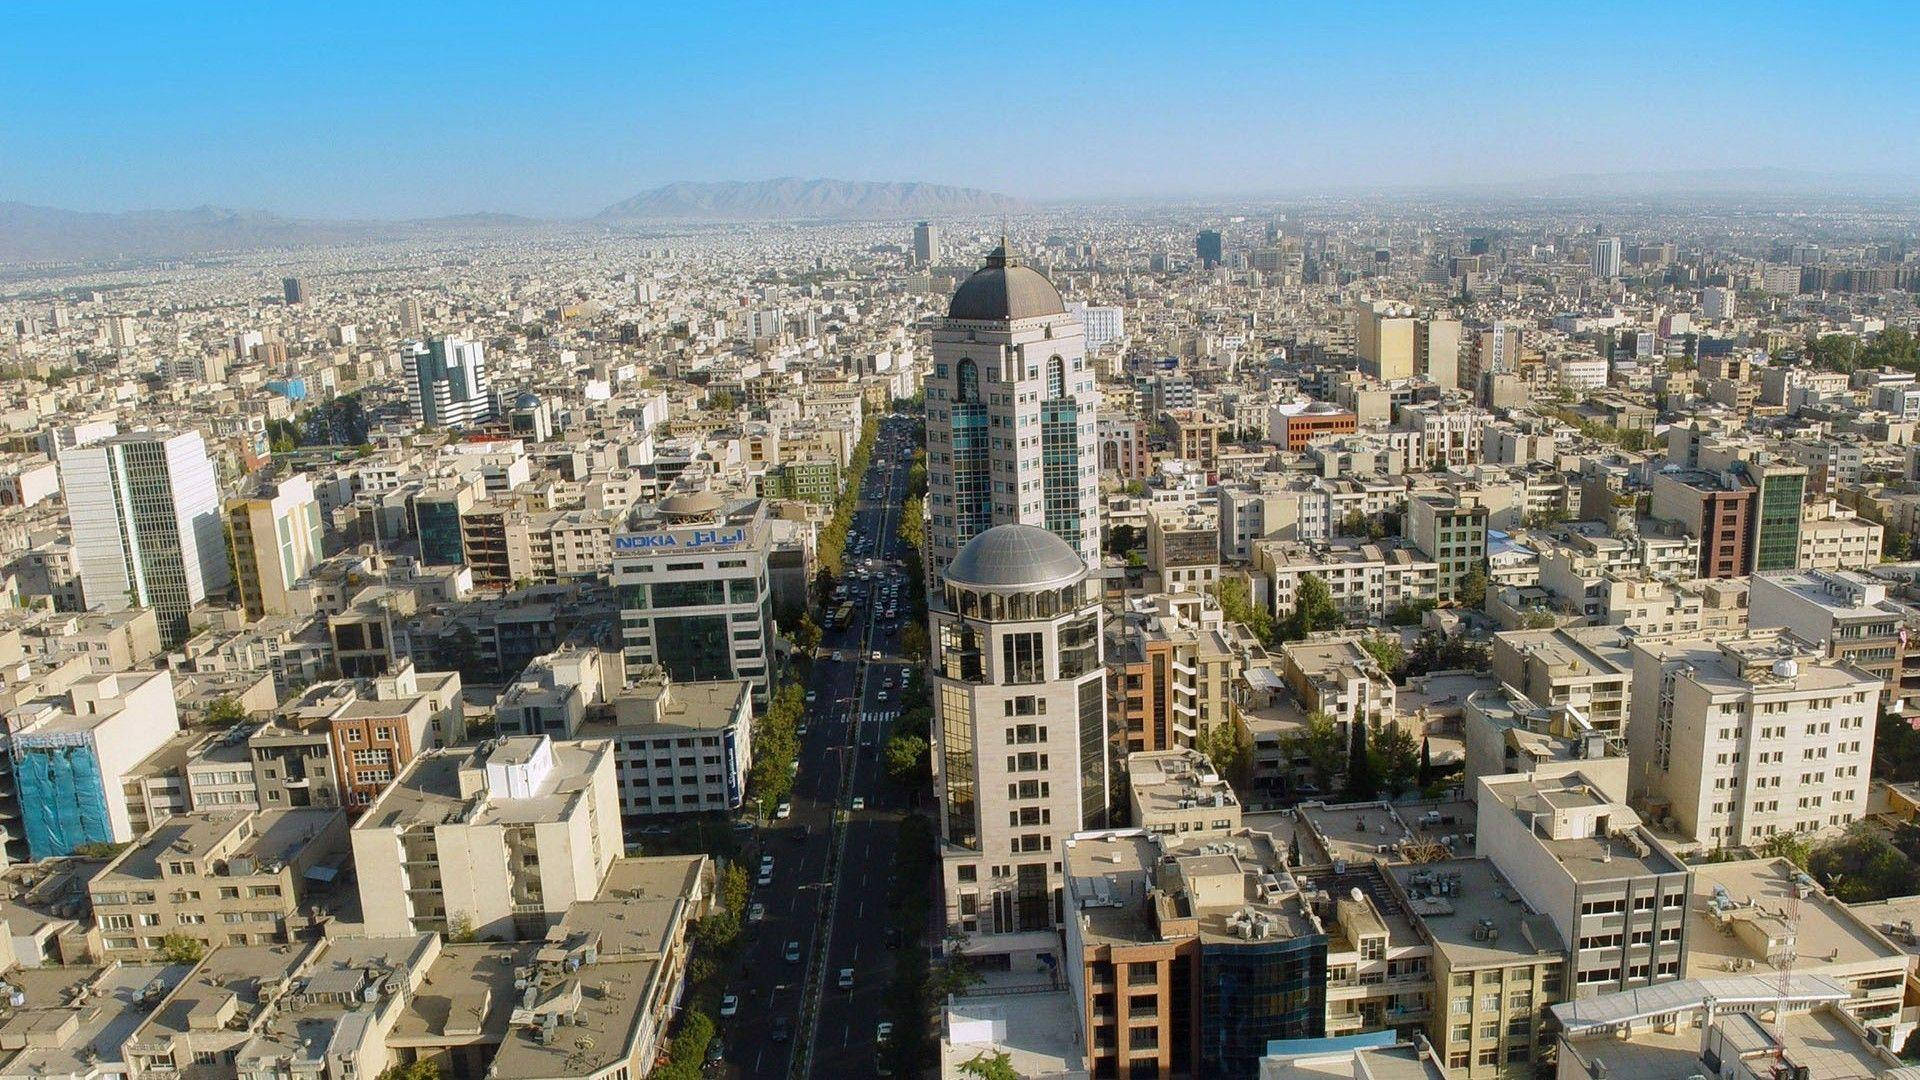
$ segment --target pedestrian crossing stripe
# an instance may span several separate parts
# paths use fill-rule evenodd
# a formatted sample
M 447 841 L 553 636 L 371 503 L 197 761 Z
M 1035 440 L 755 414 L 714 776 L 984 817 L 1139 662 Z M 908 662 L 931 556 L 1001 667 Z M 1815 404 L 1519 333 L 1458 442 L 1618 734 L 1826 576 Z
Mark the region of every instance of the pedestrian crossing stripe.
M 897 711 L 882 711 L 878 712 L 863 712 L 862 717 L 862 722 L 879 724 L 892 720 L 899 715 Z

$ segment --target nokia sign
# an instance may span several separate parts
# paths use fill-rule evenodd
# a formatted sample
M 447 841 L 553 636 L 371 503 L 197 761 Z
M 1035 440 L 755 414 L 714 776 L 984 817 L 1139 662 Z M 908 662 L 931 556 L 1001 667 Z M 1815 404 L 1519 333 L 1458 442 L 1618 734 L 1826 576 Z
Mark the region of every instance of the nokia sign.
M 651 533 L 619 535 L 613 538 L 614 549 L 619 552 L 658 550 L 705 551 L 731 548 L 747 542 L 748 537 L 746 528 L 728 529 L 694 529 L 672 530 Z

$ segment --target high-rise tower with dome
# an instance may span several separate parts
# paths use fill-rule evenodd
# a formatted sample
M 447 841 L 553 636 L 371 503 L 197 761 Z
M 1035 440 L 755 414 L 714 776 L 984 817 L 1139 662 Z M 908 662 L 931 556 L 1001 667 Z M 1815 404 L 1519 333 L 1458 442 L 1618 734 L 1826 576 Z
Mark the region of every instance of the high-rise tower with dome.
M 1082 328 L 1047 278 L 1015 256 L 1004 241 L 954 293 L 947 316 L 932 333 L 932 373 L 926 380 L 929 567 L 934 581 L 970 539 L 996 524 L 1027 524 L 1047 529 L 1076 549 L 1090 567 L 1099 566 L 1100 540 L 1096 437 L 1097 390 L 1086 361 Z

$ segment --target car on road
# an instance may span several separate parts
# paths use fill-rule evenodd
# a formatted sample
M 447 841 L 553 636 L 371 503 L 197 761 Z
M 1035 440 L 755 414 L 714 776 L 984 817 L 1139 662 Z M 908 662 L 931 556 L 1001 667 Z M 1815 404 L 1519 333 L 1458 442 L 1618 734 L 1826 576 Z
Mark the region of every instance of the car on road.
M 901 937 L 898 927 L 894 926 L 888 926 L 885 931 L 884 936 L 884 944 L 887 949 L 897 949 L 900 943 Z
M 893 1075 L 890 1057 L 890 1038 L 893 1028 L 892 1022 L 881 1022 L 876 1026 L 874 1071 L 877 1076 L 889 1077 Z
M 748 923 L 757 923 L 763 921 L 766 915 L 766 911 L 764 903 L 756 902 L 750 906 L 748 913 Z
M 837 981 L 838 988 L 842 990 L 851 990 L 854 985 L 855 968 L 840 968 Z
M 719 1010 L 719 1015 L 723 1017 L 731 1017 L 737 1014 L 739 1003 L 737 995 L 729 993 L 723 996 Z
M 881 662 L 883 659 L 883 654 L 879 651 L 876 650 L 871 653 L 871 660 L 874 662 Z
M 724 1059 L 725 1053 L 725 1048 L 723 1040 L 719 1038 L 712 1038 L 708 1044 L 705 1056 L 706 1063 L 710 1065 L 716 1065 Z M 726 1012 L 722 1015 L 731 1015 Z
M 860 811 L 866 809 L 866 801 L 864 797 L 860 796 L 856 796 L 852 799 L 851 808 L 856 811 Z
M 778 804 L 774 813 L 774 817 L 779 820 L 784 820 L 791 816 L 792 810 L 791 802 L 783 801 Z M 770 859 L 763 859 L 763 864 L 770 862 Z
M 886 690 L 882 689 L 877 692 L 876 696 L 876 700 L 880 702 L 884 702 L 888 700 L 888 694 Z
M 804 738 L 808 732 L 808 726 L 804 724 L 796 726 L 796 736 Z
M 779 1016 L 774 1019 L 770 1029 L 769 1038 L 776 1043 L 784 1043 L 788 1041 L 791 1033 L 789 1019 L 784 1016 Z
M 799 962 L 801 950 L 799 941 L 795 940 L 787 942 L 783 956 L 788 963 L 795 963 Z
M 809 690 L 805 696 L 805 703 L 814 703 L 817 699 L 817 691 Z
M 761 869 L 757 878 L 757 885 L 761 887 L 766 887 L 772 884 L 774 877 L 774 872 L 772 866 L 763 866 Z

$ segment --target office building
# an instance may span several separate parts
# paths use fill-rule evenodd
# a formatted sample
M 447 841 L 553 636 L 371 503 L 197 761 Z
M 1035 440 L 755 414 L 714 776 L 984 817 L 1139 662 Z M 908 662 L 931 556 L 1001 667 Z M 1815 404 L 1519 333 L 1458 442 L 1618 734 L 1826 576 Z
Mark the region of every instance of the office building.
M 124 779 L 180 730 L 172 676 L 163 670 L 84 676 L 62 692 L 19 703 L 9 720 L 8 759 L 17 814 L 8 813 L 7 841 L 10 857 L 23 849 L 33 860 L 68 855 L 84 845 L 125 843 L 133 839 L 132 816 Z
M 163 644 L 171 648 L 187 638 L 190 609 L 227 588 L 230 578 L 216 476 L 199 431 L 172 434 L 136 432 L 61 451 L 61 471 L 83 594 L 90 605 L 116 610 L 132 606 L 154 608 L 159 614 Z
M 305 303 L 306 293 L 302 279 L 295 277 L 283 278 L 282 284 L 285 303 L 289 305 L 295 305 Z
M 1816 832 L 1848 825 L 1865 814 L 1870 764 L 1883 682 L 1777 629 L 1753 629 L 1736 638 L 1639 639 L 1632 646 L 1634 677 L 1628 737 L 1632 764 L 1631 793 L 1669 829 L 1707 848 L 1755 846 L 1780 832 Z
M 1622 256 L 1621 240 L 1617 237 L 1608 237 L 1596 240 L 1593 246 L 1591 265 L 1592 274 L 1596 277 L 1608 280 L 1619 277 L 1621 272 Z
M 299 474 L 265 484 L 257 495 L 229 503 L 226 509 L 228 532 L 232 548 L 233 577 L 249 620 L 256 620 L 268 615 L 299 615 L 294 596 L 295 584 L 322 559 L 323 524 L 310 480 Z
M 1734 319 L 1736 311 L 1736 293 L 1732 288 L 1721 286 L 1709 286 L 1703 292 L 1702 313 L 1706 319 L 1718 321 Z
M 299 911 L 309 888 L 337 877 L 348 853 L 346 820 L 337 809 L 306 808 L 259 811 L 235 810 L 181 814 L 168 818 L 112 860 L 88 886 L 106 957 L 125 960 L 157 954 L 169 934 L 194 939 L 206 946 L 269 944 L 293 940 L 308 924 Z
M 1673 468 L 1654 474 L 1650 515 L 1657 520 L 1677 522 L 1681 531 L 1699 541 L 1698 576 L 1708 578 L 1733 578 L 1750 572 L 1750 538 L 1755 490 L 1733 478 L 1708 470 Z
M 1223 236 L 1216 230 L 1202 230 L 1195 237 L 1195 252 L 1203 267 L 1209 269 L 1219 266 L 1223 261 Z
M 943 254 L 940 232 L 938 226 L 928 221 L 920 221 L 915 225 L 913 233 L 913 264 L 918 267 L 929 267 L 940 260 Z
M 728 507 L 716 494 L 704 492 L 671 496 L 660 503 L 660 510 L 684 520 L 705 519 L 706 525 L 669 527 L 615 536 L 611 576 L 620 603 L 624 649 L 629 670 L 656 665 L 676 682 L 695 683 L 740 679 L 753 684 L 756 701 L 765 702 L 775 672 L 773 603 L 769 571 L 770 533 L 764 502 L 751 500 Z
M 1081 327 L 1067 312 L 1055 287 L 1002 246 L 954 292 L 947 317 L 932 332 L 933 372 L 926 380 L 930 581 L 934 581 L 968 541 L 995 525 L 1020 523 L 1047 529 L 1075 548 L 1087 565 L 1099 565 L 1101 556 L 1096 421 L 1101 400 L 1086 365 Z
M 495 403 L 487 375 L 483 343 L 453 336 L 437 336 L 425 341 L 409 341 L 401 349 L 402 371 L 410 413 L 415 422 L 426 427 L 457 427 L 488 421 L 495 416 Z
M 1089 353 L 1096 353 L 1110 346 L 1123 342 L 1126 336 L 1125 331 L 1124 308 L 1117 306 L 1091 306 L 1082 301 L 1074 301 L 1067 304 L 1068 311 L 1082 324 L 1085 350 Z
M 483 937 L 541 939 L 573 903 L 597 896 L 609 869 L 623 851 L 612 743 L 602 740 L 559 742 L 542 735 L 504 737 L 472 747 L 437 750 L 417 758 L 352 827 L 351 839 L 367 932 L 375 936 L 469 929 Z
M 1111 764 L 1107 728 L 1099 588 L 1073 546 L 1034 525 L 1000 525 L 975 536 L 944 571 L 932 625 L 933 760 L 948 927 L 970 941 L 969 952 L 1038 954 L 1047 950 L 1060 914 L 1060 844 L 1078 830 L 1104 827 L 1108 820 Z
M 659 673 L 629 686 L 610 700 L 611 715 L 582 725 L 579 736 L 607 740 L 617 745 L 616 774 L 621 814 L 629 819 L 669 814 L 740 810 L 744 801 L 747 777 L 752 767 L 752 686 L 743 679 L 698 683 L 676 683 Z

